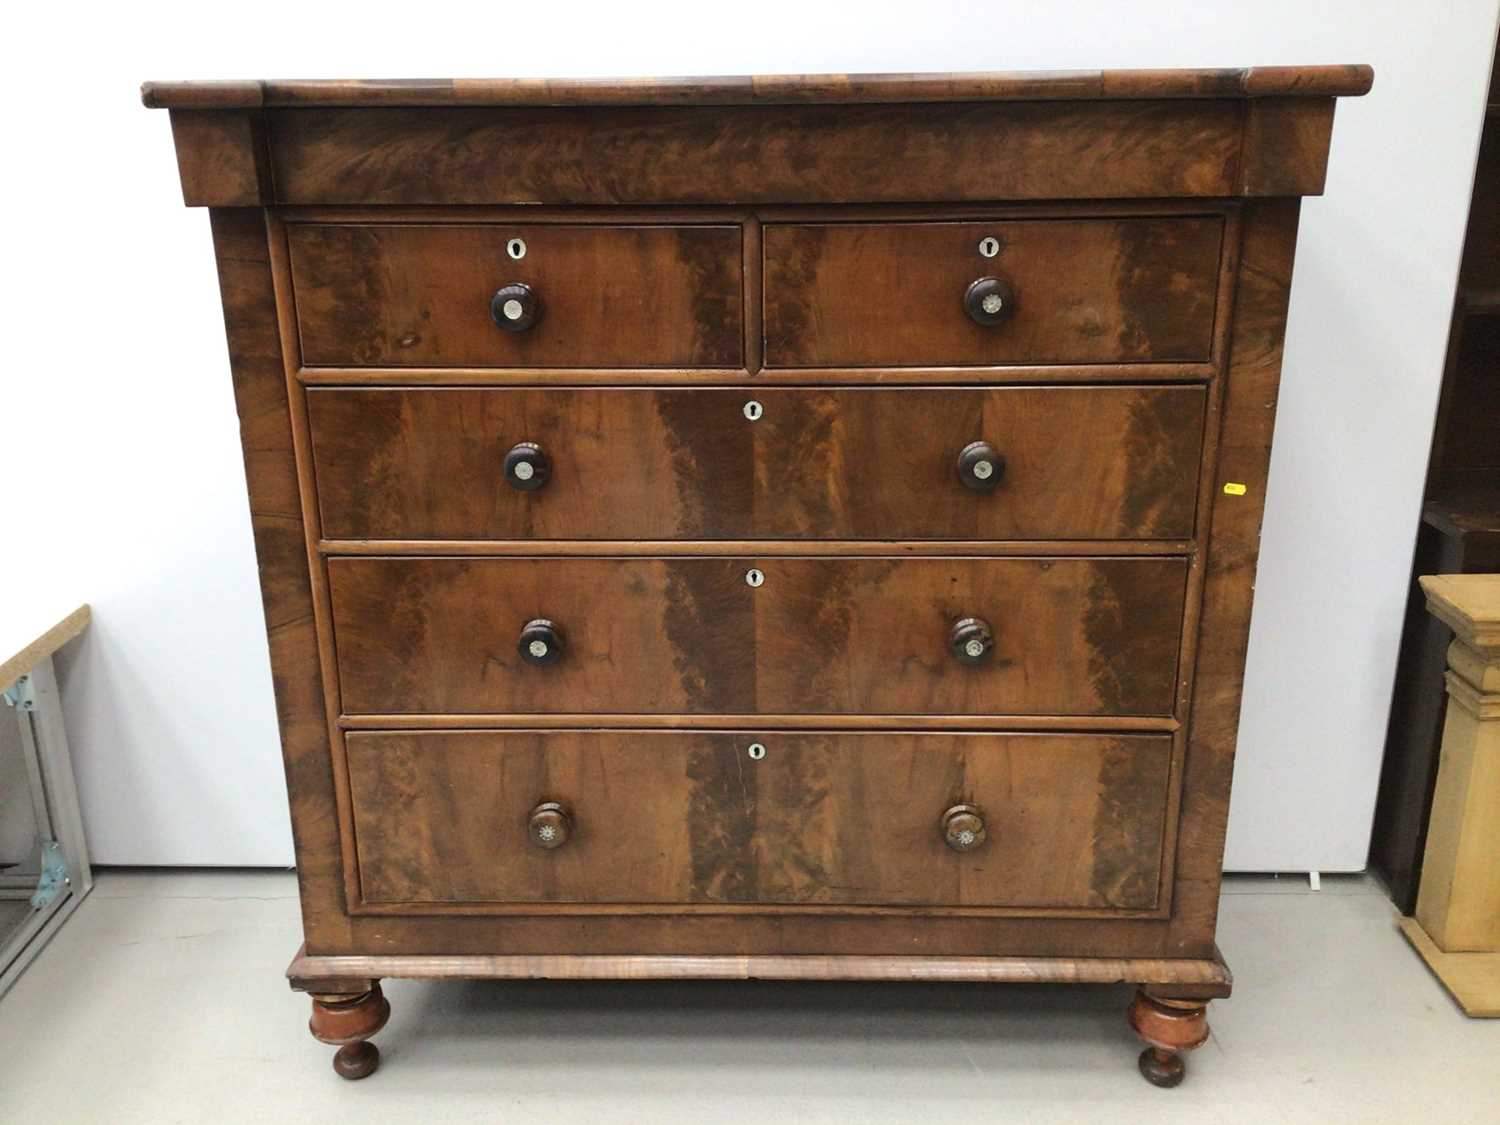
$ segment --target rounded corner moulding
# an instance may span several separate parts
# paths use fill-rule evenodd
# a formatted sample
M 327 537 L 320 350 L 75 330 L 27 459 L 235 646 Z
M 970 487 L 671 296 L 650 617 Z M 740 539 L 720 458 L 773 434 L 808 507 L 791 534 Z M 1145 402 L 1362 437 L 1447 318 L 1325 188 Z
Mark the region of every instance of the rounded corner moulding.
M 1065 100 L 1253 98 L 1272 97 L 1363 96 L 1373 85 L 1373 69 L 1364 63 L 1343 65 L 907 74 L 901 73 L 635 78 L 314 80 L 148 81 L 141 88 L 142 103 L 149 108 L 188 109 L 218 108 L 520 106 L 772 105 L 787 104 Z

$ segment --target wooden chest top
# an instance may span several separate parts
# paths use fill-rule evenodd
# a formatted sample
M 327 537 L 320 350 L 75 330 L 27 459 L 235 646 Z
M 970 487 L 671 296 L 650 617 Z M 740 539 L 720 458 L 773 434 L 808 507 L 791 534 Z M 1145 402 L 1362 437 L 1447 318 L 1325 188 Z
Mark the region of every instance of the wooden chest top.
M 191 205 L 607 203 L 612 204 L 869 202 L 1307 195 L 1321 193 L 1335 97 L 1366 93 L 1373 73 L 1365 66 L 1202 70 L 1041 72 L 1028 74 L 817 76 L 652 80 L 296 81 L 144 84 L 144 103 L 173 110 L 185 199 Z

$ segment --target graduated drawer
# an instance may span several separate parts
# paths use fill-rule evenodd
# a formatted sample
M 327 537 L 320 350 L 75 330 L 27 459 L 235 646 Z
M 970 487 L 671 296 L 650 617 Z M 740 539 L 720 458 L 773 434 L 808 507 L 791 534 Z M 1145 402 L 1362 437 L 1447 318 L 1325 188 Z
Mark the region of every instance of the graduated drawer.
M 1202 386 L 841 389 L 312 389 L 308 398 L 323 533 L 329 538 L 456 539 L 917 539 L 1186 538 L 1192 536 L 1206 397 Z M 506 454 L 521 443 L 536 444 L 547 474 L 518 481 L 505 469 Z M 983 481 L 959 468 L 960 454 L 982 440 L 999 456 Z
M 420 558 L 331 558 L 328 567 L 342 706 L 346 713 L 910 714 L 1169 715 L 1173 710 L 1187 566 L 1181 558 Z M 994 639 L 977 664 L 963 662 L 952 628 L 968 617 L 985 621 Z M 550 622 L 562 641 L 547 637 L 541 654 L 530 651 L 522 629 L 537 618 Z
M 966 365 L 1202 361 L 1210 356 L 1223 224 L 1221 218 L 1176 216 L 973 222 L 767 224 L 763 236 L 765 364 L 773 367 Z M 1011 287 L 993 311 L 998 323 L 977 324 L 964 305 L 970 286 L 989 277 Z M 981 248 L 992 238 L 995 254 L 987 258 Z
M 562 367 L 737 366 L 742 363 L 741 235 L 738 225 L 415 224 L 316 224 L 292 224 L 288 233 L 302 360 L 305 365 Z M 504 316 L 504 300 L 492 316 L 491 301 L 503 287 L 527 286 L 534 322 L 520 330 Z
M 362 897 L 366 904 L 526 903 L 847 905 L 1152 909 L 1157 905 L 1168 790 L 1170 739 L 1159 736 L 657 732 L 354 732 L 346 739 Z M 945 832 L 945 813 L 969 805 L 968 836 Z M 531 822 L 541 805 L 557 806 Z

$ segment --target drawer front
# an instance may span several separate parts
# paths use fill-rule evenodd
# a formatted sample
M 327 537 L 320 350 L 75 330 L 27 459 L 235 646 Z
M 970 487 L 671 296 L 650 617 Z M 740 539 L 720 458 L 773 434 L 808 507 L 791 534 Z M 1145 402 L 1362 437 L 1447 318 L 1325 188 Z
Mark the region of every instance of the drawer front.
M 1184 559 L 772 558 L 333 558 L 328 565 L 342 703 L 346 713 L 912 714 L 1167 715 L 1172 713 L 1187 569 Z M 976 664 L 963 663 L 953 648 L 954 623 L 972 617 L 987 622 L 994 640 Z M 523 627 L 535 619 L 551 621 L 563 639 L 545 647 L 551 663 L 536 665 L 521 656 Z M 752 567 L 763 579 L 758 587 L 747 581 Z
M 1217 216 L 1063 220 L 767 225 L 763 235 L 765 361 L 768 367 L 919 366 L 1201 361 L 1210 356 L 1222 226 Z M 999 323 L 978 324 L 964 308 L 970 285 L 994 277 L 1011 287 L 995 310 Z M 995 255 L 987 258 L 980 247 L 993 238 Z
M 346 738 L 361 886 L 365 904 L 511 903 L 937 905 L 992 907 L 1152 909 L 1158 902 L 1171 743 L 1165 736 L 996 735 L 665 732 L 353 732 Z M 960 851 L 946 843 L 943 814 L 958 805 L 972 805 L 985 832 Z M 529 819 L 535 807 L 548 802 L 562 808 L 537 823 L 552 825 L 549 849 L 535 841 Z
M 742 362 L 741 238 L 736 226 L 588 226 L 541 224 L 293 224 L 289 229 L 290 256 L 303 359 L 306 365 L 567 367 L 574 366 L 739 366 Z M 517 331 L 500 327 L 491 312 L 492 297 L 503 288 L 517 285 L 530 291 L 512 310 L 526 315 L 506 322 L 504 300 L 495 314 Z
M 1192 535 L 1206 396 L 1203 387 L 1099 387 L 985 389 L 576 389 L 313 389 L 308 397 L 323 532 L 333 538 L 529 539 L 913 539 L 1186 538 Z M 505 471 L 507 453 L 522 442 L 536 444 L 545 463 L 545 483 L 516 479 Z M 995 468 L 982 480 L 960 470 L 960 454 L 980 440 L 993 447 Z M 754 422 L 745 416 L 752 398 L 761 412 Z

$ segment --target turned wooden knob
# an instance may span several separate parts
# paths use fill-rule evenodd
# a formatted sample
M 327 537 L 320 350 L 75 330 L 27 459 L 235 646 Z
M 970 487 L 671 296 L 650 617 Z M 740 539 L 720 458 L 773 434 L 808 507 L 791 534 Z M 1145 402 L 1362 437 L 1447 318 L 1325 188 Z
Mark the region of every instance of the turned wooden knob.
M 981 618 L 967 617 L 956 621 L 950 631 L 949 642 L 952 653 L 959 662 L 968 665 L 977 665 L 989 659 L 994 645 L 994 634 L 989 624 Z
M 965 487 L 977 492 L 991 492 L 998 486 L 1005 471 L 1005 461 L 1002 455 L 987 441 L 975 441 L 963 448 L 957 462 L 958 477 Z
M 1015 310 L 1016 296 L 1013 286 L 1005 279 L 990 276 L 978 279 L 970 284 L 963 297 L 963 305 L 966 312 L 975 323 L 988 327 L 998 325 L 1009 319 Z
M 520 491 L 534 491 L 540 489 L 550 477 L 550 460 L 536 443 L 524 442 L 515 445 L 508 452 L 504 460 L 504 475 L 507 483 L 514 489 Z
M 526 663 L 538 666 L 550 665 L 560 658 L 566 646 L 562 630 L 548 619 L 533 619 L 524 625 L 519 637 L 517 646 L 519 654 Z
M 986 836 L 985 822 L 979 809 L 971 805 L 957 805 L 947 810 L 941 818 L 941 828 L 944 840 L 949 847 L 958 852 L 969 852 L 977 849 L 985 842 Z
M 561 847 L 570 837 L 572 830 L 572 822 L 567 810 L 560 804 L 553 801 L 540 804 L 531 812 L 528 823 L 528 834 L 532 842 L 538 847 L 549 850 Z
M 506 284 L 495 292 L 490 301 L 490 315 L 495 324 L 502 329 L 511 332 L 521 332 L 529 329 L 538 322 L 541 316 L 541 300 L 529 286 L 520 283 Z

